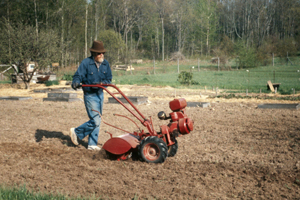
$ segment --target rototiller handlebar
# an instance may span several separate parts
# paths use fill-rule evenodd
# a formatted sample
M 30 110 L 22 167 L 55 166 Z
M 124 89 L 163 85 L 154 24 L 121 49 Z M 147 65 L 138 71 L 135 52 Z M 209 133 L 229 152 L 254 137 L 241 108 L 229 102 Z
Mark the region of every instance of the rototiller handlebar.
M 193 122 L 185 113 L 185 108 L 188 104 L 184 98 L 175 99 L 169 103 L 169 106 L 172 111 L 168 117 L 164 111 L 159 112 L 158 115 L 159 119 L 164 120 L 170 120 L 169 125 L 162 125 L 160 128 L 160 132 L 156 132 L 154 129 L 151 117 L 150 120 L 145 118 L 144 116 L 122 91 L 115 85 L 111 84 L 100 84 L 86 85 L 82 85 L 82 87 L 94 87 L 103 89 L 109 94 L 128 111 L 141 122 L 141 124 L 147 128 L 147 132 L 141 129 L 132 133 L 125 131 L 127 134 L 115 137 L 114 138 L 110 132 L 111 137 L 103 146 L 108 156 L 112 159 L 123 160 L 127 159 L 131 155 L 135 156 L 140 160 L 153 163 L 159 163 L 164 162 L 167 156 L 173 156 L 177 153 L 178 145 L 176 138 L 189 133 L 193 130 Z M 120 95 L 129 103 L 130 107 L 126 105 L 115 95 Z M 136 122 L 125 116 L 114 114 L 117 116 L 125 117 L 134 123 Z M 117 92 L 113 93 L 107 88 L 114 88 Z M 103 122 L 108 125 L 118 129 L 120 129 L 103 121 L 102 117 Z M 130 110 L 131 106 L 134 110 Z M 101 116 L 99 112 L 100 118 Z

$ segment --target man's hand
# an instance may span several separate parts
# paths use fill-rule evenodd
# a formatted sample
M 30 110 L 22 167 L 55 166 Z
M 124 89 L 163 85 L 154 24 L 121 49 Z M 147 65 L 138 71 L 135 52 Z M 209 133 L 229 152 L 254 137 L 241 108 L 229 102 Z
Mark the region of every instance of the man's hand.
M 71 85 L 74 90 L 78 90 L 76 89 L 80 87 L 80 83 L 74 82 L 73 81 L 72 85 Z

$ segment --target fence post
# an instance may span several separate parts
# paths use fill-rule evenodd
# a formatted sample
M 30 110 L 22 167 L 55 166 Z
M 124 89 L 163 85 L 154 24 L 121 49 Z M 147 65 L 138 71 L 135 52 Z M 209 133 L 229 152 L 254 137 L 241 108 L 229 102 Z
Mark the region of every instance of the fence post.
M 198 59 L 198 73 L 200 71 L 200 67 L 199 58 Z
M 153 58 L 153 65 L 154 75 L 155 73 L 155 58 Z
M 293 90 L 293 96 L 295 96 L 295 87 Z
M 177 66 L 178 64 L 177 70 L 179 74 L 179 57 L 177 60 Z
M 132 76 L 132 61 L 130 59 L 130 73 Z

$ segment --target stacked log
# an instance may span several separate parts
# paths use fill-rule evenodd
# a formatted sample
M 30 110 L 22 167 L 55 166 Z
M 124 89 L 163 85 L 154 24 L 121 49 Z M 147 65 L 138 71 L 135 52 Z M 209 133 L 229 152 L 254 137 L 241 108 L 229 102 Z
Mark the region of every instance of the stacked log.
M 113 70 L 117 70 L 128 71 L 133 70 L 135 69 L 131 66 L 133 65 L 115 65 L 114 67 L 113 65 Z

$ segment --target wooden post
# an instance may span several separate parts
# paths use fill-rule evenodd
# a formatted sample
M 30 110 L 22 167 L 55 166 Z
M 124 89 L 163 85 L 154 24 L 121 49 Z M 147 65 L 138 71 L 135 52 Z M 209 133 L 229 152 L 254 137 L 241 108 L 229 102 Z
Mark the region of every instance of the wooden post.
M 132 62 L 130 58 L 130 67 L 129 65 L 130 69 L 130 73 L 132 76 Z
M 177 66 L 178 64 L 177 70 L 179 74 L 179 57 L 177 60 Z
M 153 65 L 154 75 L 155 73 L 155 58 L 153 58 Z
M 200 71 L 200 67 L 199 58 L 198 59 L 198 73 Z
M 271 81 L 270 80 L 267 82 L 271 91 L 274 92 L 275 91 L 273 85 Z

